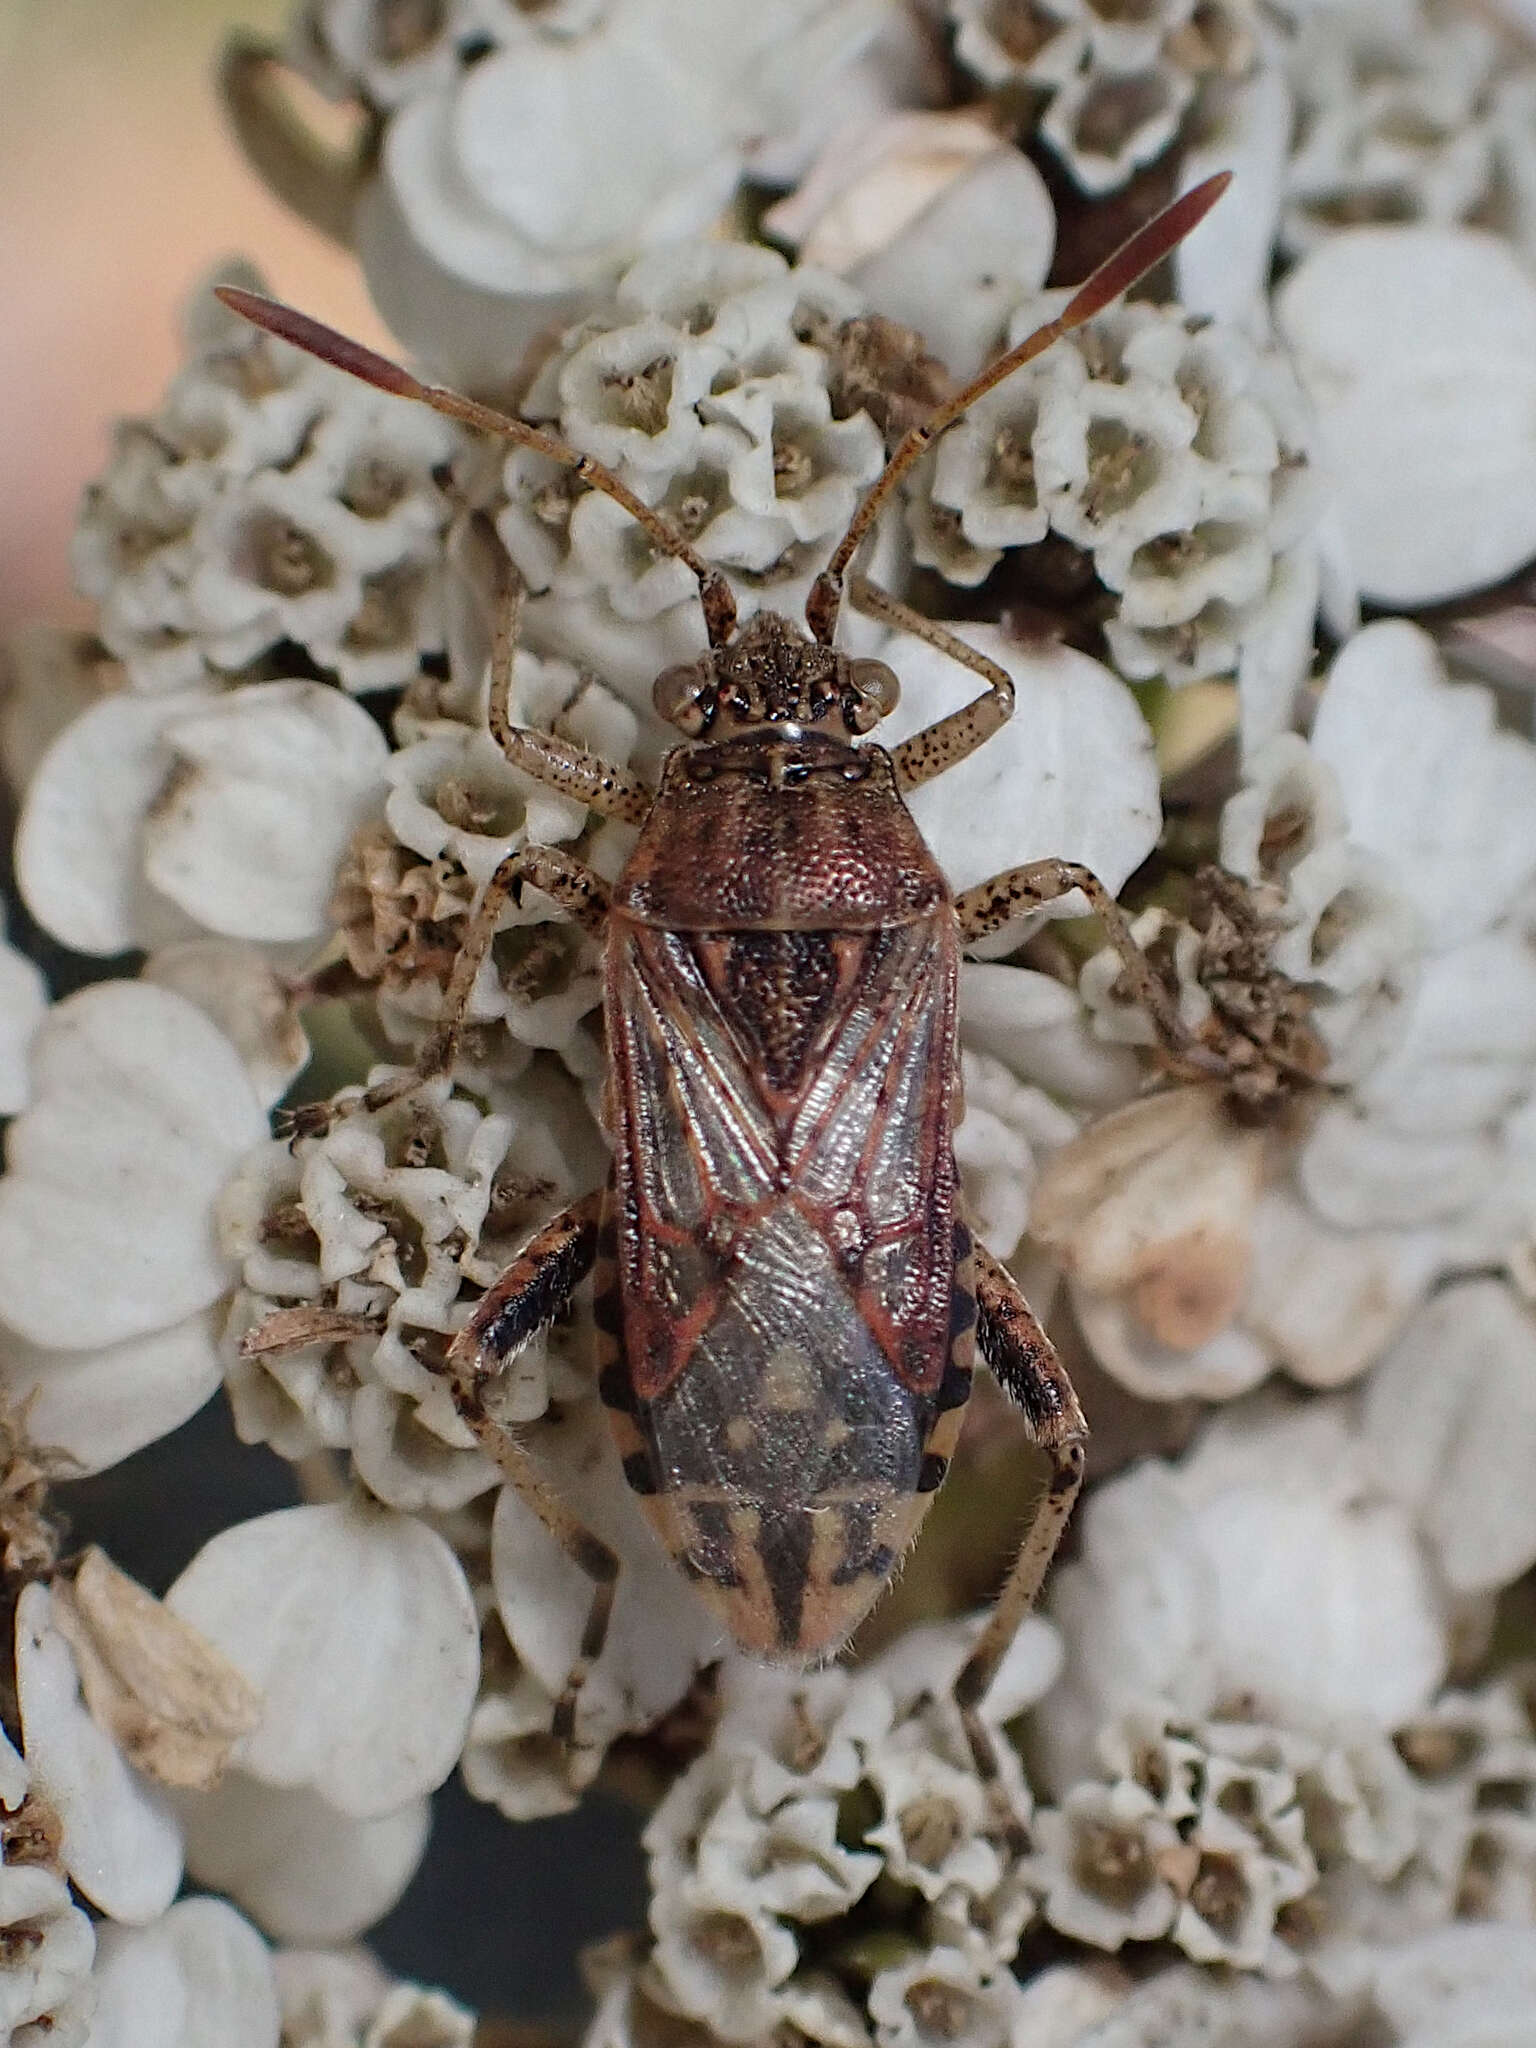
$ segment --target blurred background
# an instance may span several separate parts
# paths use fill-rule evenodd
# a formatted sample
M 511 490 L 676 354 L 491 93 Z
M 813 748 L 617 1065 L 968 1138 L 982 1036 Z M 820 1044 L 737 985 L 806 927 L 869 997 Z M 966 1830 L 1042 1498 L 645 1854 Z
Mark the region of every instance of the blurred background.
M 288 0 L 0 0 L 0 471 L 0 631 L 28 618 L 85 620 L 89 611 L 69 588 L 68 541 L 79 491 L 103 463 L 110 420 L 152 406 L 177 362 L 178 315 L 192 285 L 219 257 L 250 255 L 279 294 L 316 307 L 357 333 L 381 334 L 350 258 L 282 210 L 245 168 L 224 129 L 211 80 L 224 34 L 237 25 L 276 34 L 289 14 Z
M 112 420 L 153 408 L 179 360 L 178 319 L 191 288 L 219 258 L 240 253 L 256 261 L 273 290 L 363 337 L 385 340 L 350 257 L 286 213 L 245 168 L 223 125 L 212 81 L 217 51 L 231 27 L 280 32 L 289 0 L 0 0 L 0 610 L 0 638 L 25 621 L 88 622 L 91 610 L 71 589 L 68 547 L 81 488 L 103 467 Z M 644 1890 L 635 1816 L 612 1800 L 588 1798 L 576 1815 L 517 1828 L 464 1794 L 455 1777 L 439 1796 L 433 1846 L 401 1906 L 374 1932 L 373 1945 L 396 1971 L 444 1986 L 483 2012 L 570 2021 L 584 2004 L 574 1956 L 583 1943 L 642 1919 Z M 239 1445 L 220 1397 L 185 1429 L 98 1478 L 62 1490 L 75 1542 L 100 1541 L 123 1567 L 160 1592 L 218 1528 L 293 1500 L 292 1470 L 267 1451 Z M 124 969 L 116 962 L 86 961 L 38 945 L 57 991 Z M 10 931 L 22 945 L 38 937 L 14 903 Z

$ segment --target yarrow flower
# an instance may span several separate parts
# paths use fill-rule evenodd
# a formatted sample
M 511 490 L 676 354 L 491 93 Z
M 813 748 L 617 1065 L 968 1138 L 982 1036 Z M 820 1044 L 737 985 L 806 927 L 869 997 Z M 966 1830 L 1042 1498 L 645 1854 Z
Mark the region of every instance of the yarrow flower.
M 182 2048 L 468 2048 L 478 2023 L 451 1990 L 396 1981 L 359 1945 L 410 1888 L 450 1775 L 513 1828 L 614 1789 L 637 1805 L 646 1879 L 622 1932 L 587 1954 L 588 2048 L 1157 2048 L 1168 2042 L 1478 2048 L 1527 2038 L 1536 1984 L 1536 748 L 1529 735 L 1533 294 L 1531 64 L 1501 19 L 1397 0 L 1301 9 L 1047 1 L 301 0 L 281 48 L 241 41 L 223 68 L 231 114 L 261 174 L 355 254 L 406 359 L 575 450 L 566 463 L 356 380 L 196 295 L 164 399 L 117 431 L 75 535 L 93 631 L 28 630 L 7 653 L 0 717 L 21 906 L 99 978 L 50 1004 L 18 912 L 0 956 L 0 1612 L 0 2023 L 20 2048 L 161 2039 Z M 980 1274 L 979 1377 L 922 1542 L 845 1653 L 807 1670 L 748 1663 L 688 1573 L 768 1573 L 761 1514 L 726 1484 L 688 1503 L 727 1532 L 678 1570 L 637 1479 L 610 1293 L 583 1288 L 499 1364 L 459 1342 L 534 1235 L 576 1204 L 564 1258 L 623 1261 L 634 1233 L 610 1175 L 615 1101 L 600 920 L 510 874 L 538 847 L 612 885 L 669 747 L 652 682 L 703 647 L 699 576 L 592 479 L 600 463 L 731 583 L 741 615 L 793 619 L 890 454 L 989 360 L 1033 331 L 1160 197 L 1230 167 L 1233 188 L 1167 265 L 935 433 L 850 568 L 838 647 L 888 663 L 902 690 L 871 742 L 895 749 L 991 690 L 1013 713 L 982 747 L 909 792 L 912 817 L 956 895 L 1011 872 L 1010 915 L 960 966 L 954 1148 Z M 211 1400 L 293 1480 L 286 1504 L 199 1534 L 153 1591 L 64 1527 L 59 1490 L 161 1443 Z M 1016 1276 L 1081 1392 L 1093 1442 L 1074 1532 L 985 1693 L 962 1679 L 1021 1542 L 1034 1559 L 1062 1499 L 1037 1440 L 1068 1405 L 1016 1407 L 985 1253 Z M 294 73 L 352 111 L 348 143 L 306 128 Z M 686 1293 L 687 1243 L 657 1252 L 657 1301 Z M 579 767 L 546 782 L 509 723 Z M 769 977 L 775 1025 L 821 999 Z M 690 1131 L 666 1168 L 686 1176 L 714 1142 Z M 611 770 L 589 809 L 583 754 Z

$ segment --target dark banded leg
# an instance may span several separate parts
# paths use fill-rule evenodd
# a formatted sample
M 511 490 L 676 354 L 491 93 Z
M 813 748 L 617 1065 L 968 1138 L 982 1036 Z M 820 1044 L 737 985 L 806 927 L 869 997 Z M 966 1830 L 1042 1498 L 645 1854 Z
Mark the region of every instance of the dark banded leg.
M 1007 926 L 1022 913 L 1081 890 L 1121 959 L 1135 995 L 1150 1016 L 1172 1058 L 1173 1068 L 1189 1077 L 1226 1077 L 1230 1064 L 1217 1052 L 1199 1041 L 1180 1018 L 1175 1001 L 1136 943 L 1123 910 L 1103 883 L 1086 865 L 1058 858 L 1046 858 L 1011 869 L 959 894 L 954 903 L 963 945 L 971 945 Z
M 985 1628 L 955 1682 L 954 1695 L 979 1772 L 994 1777 L 998 1768 L 992 1738 L 978 1710 L 1021 1624 L 1032 1609 L 1082 1483 L 1088 1427 L 1072 1385 L 1054 1349 L 1010 1274 L 979 1242 L 975 1245 L 979 1347 L 995 1379 L 1023 1414 L 1030 1439 L 1047 1453 L 1052 1465 L 1049 1481 Z
M 591 1268 L 596 1251 L 601 1192 L 586 1195 L 544 1226 L 482 1299 L 468 1325 L 455 1337 L 447 1359 L 456 1409 L 512 1487 L 563 1550 L 593 1583 L 593 1595 L 576 1656 L 555 1708 L 551 1732 L 563 1743 L 572 1740 L 579 1693 L 606 1640 L 621 1560 L 607 1544 L 573 1516 L 518 1438 L 488 1413 L 485 1399 L 508 1358 L 558 1314 Z
M 849 595 L 856 610 L 919 638 L 986 681 L 988 692 L 896 745 L 890 752 L 899 790 L 910 792 L 969 756 L 1006 724 L 1013 712 L 1015 693 L 1013 681 L 1001 666 L 941 626 L 860 575 L 851 579 Z
M 444 993 L 442 1014 L 411 1069 L 344 1101 L 308 1103 L 279 1116 L 278 1133 L 293 1138 L 321 1135 L 340 1120 L 359 1111 L 376 1111 L 416 1091 L 423 1083 L 451 1069 L 480 966 L 491 945 L 507 901 L 520 903 L 523 887 L 532 886 L 561 905 L 572 920 L 597 937 L 604 931 L 610 899 L 608 885 L 600 875 L 558 848 L 530 845 L 507 855 L 497 867 L 471 916 Z

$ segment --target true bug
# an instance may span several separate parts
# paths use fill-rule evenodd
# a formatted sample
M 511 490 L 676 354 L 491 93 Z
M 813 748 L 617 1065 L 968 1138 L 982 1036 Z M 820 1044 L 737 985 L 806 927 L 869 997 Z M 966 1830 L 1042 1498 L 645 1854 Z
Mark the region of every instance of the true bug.
M 879 1594 L 922 1520 L 958 1438 L 977 1346 L 1051 1461 L 1051 1480 L 995 1608 L 955 1686 L 979 1762 L 991 1754 L 975 1710 L 1043 1578 L 1082 1480 L 1087 1425 L 1069 1380 L 1015 1282 L 965 1226 L 951 1141 L 959 1106 L 955 991 L 961 950 L 1031 907 L 1080 889 L 1104 923 L 1175 1064 L 1209 1074 L 1223 1063 L 1188 1036 L 1106 889 L 1083 867 L 1040 861 L 953 896 L 906 809 L 903 795 L 967 756 L 1011 715 L 1013 688 L 1004 670 L 889 595 L 853 578 L 859 608 L 926 638 L 986 681 L 983 695 L 892 749 L 856 744 L 896 703 L 897 679 L 883 662 L 848 658 L 833 646 L 844 577 L 883 504 L 932 438 L 1003 378 L 1099 311 L 1172 250 L 1225 190 L 1225 176 L 1195 188 L 1136 234 L 1082 285 L 1060 316 L 983 371 L 901 441 L 811 590 L 806 635 L 781 616 L 760 613 L 739 631 L 728 583 L 615 474 L 537 429 L 434 386 L 296 312 L 230 288 L 219 296 L 261 326 L 378 386 L 550 457 L 617 501 L 698 579 L 710 651 L 656 679 L 655 707 L 687 737 L 665 757 L 659 789 L 557 737 L 511 725 L 508 705 L 519 593 L 509 577 L 493 661 L 490 725 L 508 758 L 529 774 L 641 832 L 615 886 L 560 850 L 530 847 L 507 856 L 485 891 L 449 979 L 442 1021 L 413 1072 L 364 1091 L 361 1104 L 380 1108 L 451 1065 L 469 993 L 506 901 L 531 884 L 604 940 L 610 1181 L 547 1224 L 482 1299 L 448 1357 L 461 1414 L 594 1588 L 579 1655 L 555 1714 L 555 1733 L 570 1738 L 583 1676 L 603 1647 L 620 1561 L 556 1496 L 527 1450 L 488 1415 L 485 1392 L 512 1353 L 553 1317 L 595 1267 L 600 1384 L 628 1479 L 665 1544 L 744 1650 L 801 1662 L 838 1651 Z

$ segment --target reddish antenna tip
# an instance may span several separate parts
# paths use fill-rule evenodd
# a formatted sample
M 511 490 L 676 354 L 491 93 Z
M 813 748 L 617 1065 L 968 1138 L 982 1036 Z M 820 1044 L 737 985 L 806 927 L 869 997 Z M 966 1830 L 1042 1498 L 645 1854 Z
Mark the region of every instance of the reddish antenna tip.
M 234 286 L 215 286 L 215 295 L 224 305 L 258 327 L 380 390 L 412 399 L 422 399 L 427 388 L 417 378 L 387 358 L 286 304 Z
M 1080 325 L 1101 311 L 1169 255 L 1187 237 L 1223 195 L 1232 181 L 1232 172 L 1225 171 L 1208 178 L 1171 203 L 1121 245 L 1085 280 L 1059 318 L 1064 329 Z

